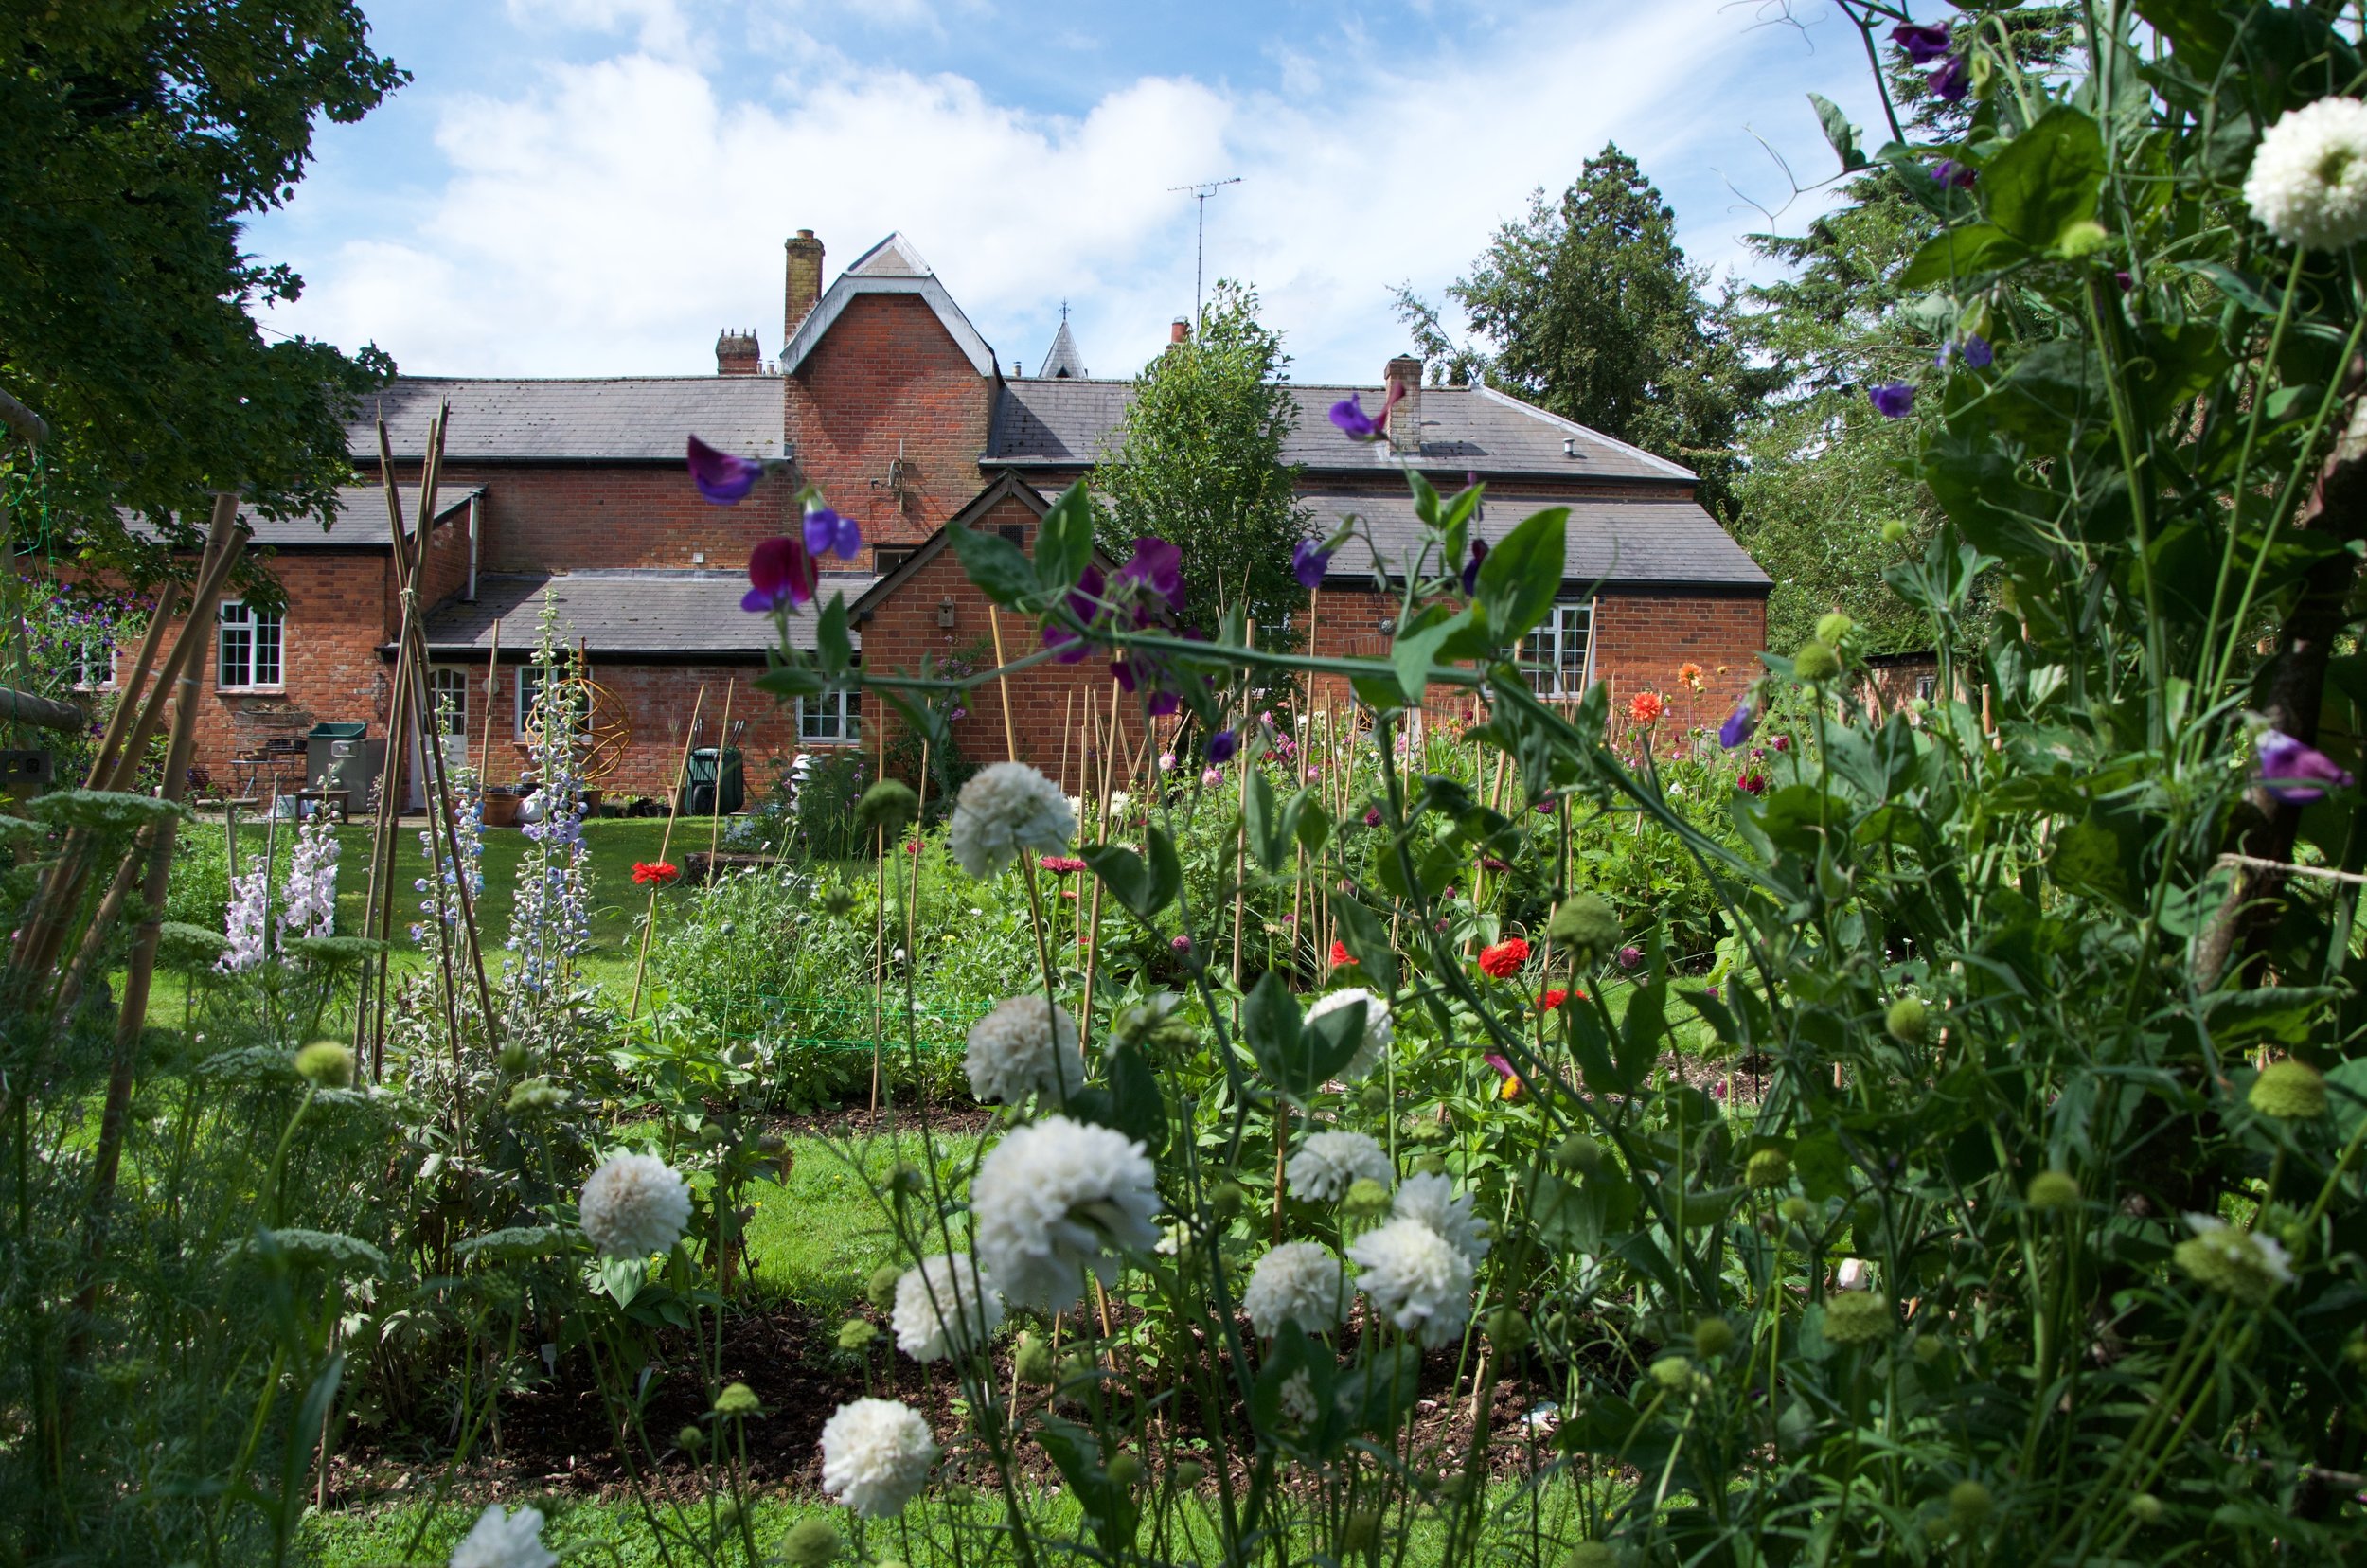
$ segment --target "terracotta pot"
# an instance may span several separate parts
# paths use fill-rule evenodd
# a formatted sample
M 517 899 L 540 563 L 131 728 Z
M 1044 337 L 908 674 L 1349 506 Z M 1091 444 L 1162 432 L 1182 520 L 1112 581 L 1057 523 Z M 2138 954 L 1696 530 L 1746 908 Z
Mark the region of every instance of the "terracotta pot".
M 484 823 L 489 827 L 508 828 L 516 825 L 521 801 L 518 795 L 502 793 L 489 793 L 483 798 Z

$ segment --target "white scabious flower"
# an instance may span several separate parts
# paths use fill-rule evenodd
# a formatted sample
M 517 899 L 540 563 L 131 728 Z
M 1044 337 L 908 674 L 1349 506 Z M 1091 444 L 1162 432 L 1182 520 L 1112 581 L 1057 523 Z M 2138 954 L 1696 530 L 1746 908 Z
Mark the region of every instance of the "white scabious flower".
M 1459 1336 L 1468 1316 L 1475 1265 L 1468 1254 L 1417 1219 L 1399 1217 L 1359 1238 L 1348 1249 L 1348 1256 L 1360 1269 L 1359 1284 L 1376 1311 L 1427 1348 L 1438 1348 Z
M 1153 1220 L 1160 1206 L 1153 1167 L 1142 1145 L 1110 1129 L 1054 1115 L 1013 1131 L 985 1157 L 972 1183 L 973 1247 L 986 1271 L 1009 1298 L 1058 1312 L 1074 1304 L 1080 1294 L 1079 1269 L 1089 1266 L 1105 1284 L 1115 1281 L 1116 1264 L 1108 1252 L 1150 1249 L 1162 1237 Z
M 2251 213 L 2281 241 L 2305 250 L 2340 251 L 2367 235 L 2367 104 L 2354 98 L 2327 98 L 2284 115 L 2263 134 L 2242 190 Z
M 1489 1249 L 1487 1222 L 1472 1214 L 1473 1201 L 1469 1195 L 1454 1196 L 1450 1178 L 1442 1174 L 1422 1174 L 1409 1178 L 1399 1189 L 1392 1204 L 1392 1216 L 1418 1221 L 1442 1237 L 1475 1263 L 1485 1258 Z
M 1032 1092 L 1058 1105 L 1085 1085 L 1077 1026 L 1068 1013 L 1041 996 L 1030 995 L 1006 999 L 972 1025 L 968 1035 L 965 1068 L 973 1093 L 979 1100 L 1017 1104 Z
M 1379 1068 L 1386 1058 L 1393 1037 L 1393 1025 L 1387 1001 L 1364 989 L 1350 987 L 1327 993 L 1308 1007 L 1304 1021 L 1310 1025 L 1317 1019 L 1361 1001 L 1365 1007 L 1363 1042 L 1342 1073 L 1349 1080 L 1361 1079 Z
M 970 876 L 981 879 L 995 874 L 1023 853 L 1055 853 L 1066 847 L 1077 832 L 1077 820 L 1060 790 L 1031 765 L 1019 762 L 1003 762 L 987 766 L 965 785 L 958 799 L 949 833 L 950 851 Z
M 1355 1181 L 1367 1178 L 1388 1187 L 1395 1176 L 1387 1155 L 1379 1144 L 1366 1133 L 1329 1130 L 1308 1135 L 1285 1167 L 1290 1195 L 1309 1202 L 1333 1202 L 1344 1196 Z
M 578 1202 L 581 1229 L 604 1256 L 619 1258 L 643 1258 L 670 1250 L 686 1229 L 690 1213 L 690 1195 L 684 1179 L 655 1156 L 630 1153 L 612 1156 L 588 1178 Z
M 966 1255 L 934 1255 L 904 1274 L 898 1282 L 891 1319 L 899 1347 L 919 1363 L 934 1362 L 961 1350 L 983 1346 L 1004 1318 L 1001 1296 L 982 1275 L 973 1258 Z
M 1318 1421 L 1321 1413 L 1314 1395 L 1311 1377 L 1308 1369 L 1303 1366 L 1283 1381 L 1278 1391 L 1278 1399 L 1281 1413 L 1293 1428 L 1304 1430 Z
M 559 1559 L 540 1540 L 544 1518 L 539 1509 L 527 1506 L 508 1515 L 499 1505 L 488 1505 L 468 1535 L 456 1545 L 449 1559 L 449 1568 L 554 1568 Z
M 1262 1256 L 1253 1270 L 1242 1298 L 1243 1308 L 1260 1338 L 1272 1338 L 1286 1322 L 1293 1322 L 1309 1333 L 1326 1332 L 1345 1320 L 1349 1295 L 1341 1258 L 1320 1243 L 1297 1240 L 1275 1247 Z
M 823 1489 L 860 1515 L 869 1518 L 892 1518 L 923 1489 L 939 1452 L 924 1417 L 906 1404 L 897 1400 L 863 1398 L 840 1406 L 821 1432 Z

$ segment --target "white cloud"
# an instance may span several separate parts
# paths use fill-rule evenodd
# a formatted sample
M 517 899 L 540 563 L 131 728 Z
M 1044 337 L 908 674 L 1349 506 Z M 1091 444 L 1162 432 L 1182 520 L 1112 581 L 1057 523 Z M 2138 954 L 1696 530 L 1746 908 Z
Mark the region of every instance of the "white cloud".
M 1393 62 L 1353 29 L 1306 41 L 1288 59 L 1288 97 L 1152 75 L 1114 87 L 1080 116 L 1046 115 L 992 99 L 973 80 L 843 56 L 797 34 L 786 7 L 774 81 L 730 98 L 672 0 L 509 0 L 515 19 L 632 34 L 630 53 L 541 68 L 513 92 L 437 100 L 436 141 L 450 173 L 385 227 L 296 259 L 311 288 L 274 323 L 352 346 L 372 338 L 418 372 L 569 374 L 707 370 L 716 330 L 755 325 L 768 354 L 780 345 L 781 240 L 800 226 L 823 235 L 836 268 L 895 228 L 910 235 L 1006 363 L 1040 359 L 1063 296 L 1093 370 L 1125 375 L 1153 352 L 1192 298 L 1192 203 L 1168 187 L 1226 173 L 1243 177 L 1208 203 L 1208 274 L 1254 279 L 1308 379 L 1372 380 L 1403 340 L 1384 291 L 1403 278 L 1434 294 L 1536 186 L 1565 184 L 1585 157 L 1614 136 L 1667 187 L 1673 170 L 1700 183 L 1708 137 L 1730 154 L 1743 116 L 1731 96 L 1771 44 L 1719 19 L 1713 5 L 1549 10 L 1499 29 L 1468 52 Z M 887 0 L 882 20 L 933 24 L 920 0 Z

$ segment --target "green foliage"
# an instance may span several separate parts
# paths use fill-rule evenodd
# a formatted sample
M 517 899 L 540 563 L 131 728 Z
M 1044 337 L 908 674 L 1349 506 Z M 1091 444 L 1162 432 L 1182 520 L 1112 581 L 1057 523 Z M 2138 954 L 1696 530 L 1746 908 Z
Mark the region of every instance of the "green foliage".
M 328 508 L 347 473 L 343 420 L 392 365 L 374 349 L 351 360 L 329 346 L 299 338 L 266 341 L 249 311 L 297 295 L 302 280 L 240 252 L 240 221 L 286 200 L 310 159 L 315 116 L 356 121 L 406 77 L 367 46 L 367 26 L 353 0 L 283 0 L 227 6 L 187 0 L 96 0 L 87 4 L 9 7 L 0 20 L 0 120 L 9 126 L 0 170 L 0 381 L 48 419 L 55 437 L 44 451 L 45 547 L 146 576 L 161 562 L 130 541 L 114 508 L 124 506 L 160 524 L 199 511 L 208 489 L 241 489 L 271 516 Z M 184 523 L 168 530 L 187 543 L 194 529 Z
M 1260 323 L 1255 291 L 1228 280 L 1216 283 L 1192 338 L 1166 350 L 1137 377 L 1116 450 L 1106 454 L 1087 482 L 1102 507 L 1097 536 L 1104 554 L 1122 561 L 1131 554 L 1133 538 L 1152 534 L 1182 545 L 1186 621 L 1203 631 L 1214 630 L 1221 608 L 1241 608 L 1272 637 L 1307 597 L 1291 573 L 1291 547 L 1307 534 L 1308 513 L 1295 498 L 1293 471 L 1280 460 L 1296 407 L 1282 378 L 1289 363 L 1277 334 Z

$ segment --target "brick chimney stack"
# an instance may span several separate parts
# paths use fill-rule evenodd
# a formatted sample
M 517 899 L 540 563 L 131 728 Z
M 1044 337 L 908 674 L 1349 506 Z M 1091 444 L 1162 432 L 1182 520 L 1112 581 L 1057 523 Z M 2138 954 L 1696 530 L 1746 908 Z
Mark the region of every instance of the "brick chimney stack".
M 1390 388 L 1403 387 L 1401 399 L 1390 412 L 1387 428 L 1387 437 L 1391 452 L 1418 454 L 1421 446 L 1420 414 L 1422 363 L 1418 358 L 1401 355 L 1388 361 L 1384 374 L 1384 401 Z
M 801 229 L 786 242 L 786 278 L 783 348 L 817 303 L 821 292 L 825 248 L 810 229 Z
M 1190 325 L 1186 317 L 1178 316 L 1171 322 L 1170 336 L 1170 347 L 1183 344 L 1188 341 L 1190 332 Z
M 721 376 L 746 376 L 757 374 L 760 366 L 760 355 L 757 336 L 754 330 L 739 330 L 726 329 L 720 333 L 716 345 L 717 373 Z

